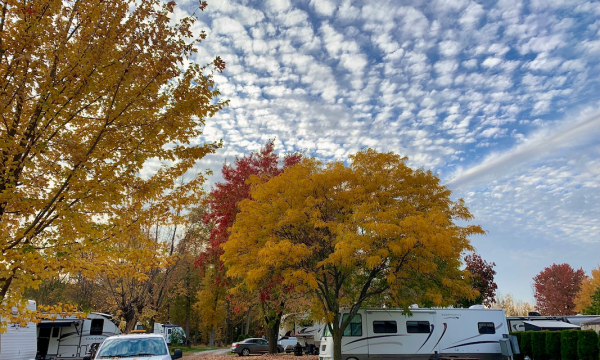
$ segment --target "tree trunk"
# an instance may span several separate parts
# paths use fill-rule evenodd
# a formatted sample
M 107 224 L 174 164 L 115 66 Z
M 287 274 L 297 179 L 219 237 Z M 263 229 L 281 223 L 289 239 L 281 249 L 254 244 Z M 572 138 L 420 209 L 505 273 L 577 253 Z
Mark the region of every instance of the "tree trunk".
M 250 306 L 247 312 L 246 325 L 245 329 L 245 333 L 248 337 L 249 333 L 250 320 L 251 314 L 251 306 Z
M 230 316 L 230 304 L 229 300 L 226 299 L 226 309 L 227 313 L 226 318 L 226 339 L 225 337 L 226 346 L 229 345 L 230 341 Z M 233 337 L 232 335 L 231 343 L 233 343 Z
M 281 315 L 279 315 L 273 320 L 267 326 L 268 335 L 269 351 L 270 354 L 277 354 L 278 352 L 277 344 L 279 328 L 281 321 Z
M 191 306 L 191 298 L 189 294 L 189 292 L 187 298 L 186 310 L 185 327 L 186 337 L 189 342 L 191 338 L 190 335 L 190 326 Z M 191 346 L 191 341 L 190 343 L 190 348 Z
M 214 343 L 215 331 L 213 327 L 212 329 L 211 327 L 210 332 L 209 347 L 214 347 Z
M 342 352 L 341 348 L 342 340 L 342 332 L 338 327 L 337 331 L 334 327 L 333 332 L 333 341 L 334 343 L 333 360 L 341 360 L 342 358 Z

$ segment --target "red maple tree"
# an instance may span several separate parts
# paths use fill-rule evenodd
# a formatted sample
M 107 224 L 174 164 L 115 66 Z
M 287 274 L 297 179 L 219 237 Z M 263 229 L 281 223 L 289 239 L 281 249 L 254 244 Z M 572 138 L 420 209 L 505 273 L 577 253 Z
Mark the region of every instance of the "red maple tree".
M 264 182 L 282 173 L 285 169 L 298 163 L 303 159 L 301 153 L 295 153 L 284 156 L 281 162 L 279 155 L 274 152 L 274 141 L 269 141 L 263 148 L 257 151 L 236 159 L 232 165 L 225 164 L 222 169 L 223 182 L 217 183 L 210 193 L 208 200 L 208 210 L 202 219 L 206 225 L 213 222 L 214 226 L 211 231 L 209 241 L 203 251 L 196 260 L 195 264 L 203 277 L 209 265 L 218 271 L 214 275 L 214 287 L 227 288 L 231 286 L 230 281 L 226 275 L 226 270 L 220 258 L 223 253 L 221 245 L 229 240 L 229 230 L 233 225 L 236 216 L 239 211 L 238 205 L 242 200 L 251 198 L 250 194 L 251 186 L 248 181 L 252 175 L 260 177 Z M 267 323 L 274 322 L 277 330 L 281 319 L 283 303 L 273 298 L 273 284 L 266 284 L 258 290 L 260 295 L 260 303 L 264 312 L 273 313 L 272 319 L 267 319 Z M 251 299 L 239 299 L 228 296 L 227 300 L 234 306 L 234 312 L 238 312 L 247 305 L 246 301 L 255 301 Z M 288 288 L 278 289 L 289 293 Z M 276 342 L 272 342 L 273 346 L 274 351 Z
M 497 265 L 493 262 L 489 263 L 481 258 L 481 256 L 477 254 L 472 254 L 465 257 L 466 270 L 471 273 L 471 282 L 472 288 L 478 291 L 479 295 L 474 299 L 461 299 L 458 305 L 462 307 L 467 307 L 478 304 L 489 305 L 495 303 L 495 293 L 497 289 L 497 285 L 493 279 L 497 272 L 492 268 Z
M 536 299 L 536 306 L 539 312 L 543 315 L 573 315 L 577 312 L 574 311 L 575 307 L 574 300 L 576 295 L 585 276 L 583 269 L 575 270 L 568 264 L 554 264 L 546 268 L 533 278 L 534 282 L 534 295 Z
M 229 239 L 229 229 L 233 225 L 236 216 L 239 211 L 238 204 L 245 199 L 250 199 L 250 185 L 247 181 L 253 175 L 258 176 L 265 181 L 283 172 L 285 168 L 296 164 L 302 160 L 301 154 L 297 153 L 286 155 L 280 165 L 279 155 L 274 152 L 274 141 L 269 141 L 263 148 L 257 151 L 236 159 L 232 165 L 225 164 L 222 169 L 223 182 L 217 183 L 211 192 L 208 201 L 208 211 L 202 219 L 206 224 L 215 223 L 210 235 L 210 240 L 205 249 L 196 260 L 196 266 L 202 271 L 208 265 L 215 266 L 221 275 L 224 274 L 223 264 L 220 258 L 223 252 L 221 245 Z M 215 285 L 220 285 L 226 280 L 221 276 L 217 276 Z

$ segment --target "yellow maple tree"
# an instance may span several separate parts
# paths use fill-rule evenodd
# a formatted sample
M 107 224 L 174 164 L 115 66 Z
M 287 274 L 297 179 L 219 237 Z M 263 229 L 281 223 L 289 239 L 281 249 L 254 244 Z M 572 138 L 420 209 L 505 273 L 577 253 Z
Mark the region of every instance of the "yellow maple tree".
M 213 267 L 208 267 L 205 271 L 205 276 L 203 280 L 202 287 L 197 295 L 198 300 L 194 306 L 195 306 L 204 325 L 207 329 L 209 334 L 208 345 L 213 348 L 215 342 L 215 336 L 216 332 L 223 324 L 226 314 L 226 299 L 227 293 L 226 289 L 222 287 L 214 286 L 214 276 L 216 276 L 217 272 Z
M 592 305 L 592 298 L 595 293 L 600 290 L 600 265 L 599 267 L 591 270 L 591 276 L 586 277 L 582 282 L 579 290 L 574 300 L 575 305 L 575 309 L 579 314 L 585 313 L 588 308 Z
M 475 295 L 466 280 L 467 274 L 460 270 L 462 253 L 472 250 L 468 236 L 485 233 L 478 225 L 457 225 L 456 220 L 470 220 L 472 216 L 462 200 L 451 201 L 450 192 L 432 172 L 407 167 L 405 158 L 395 154 L 366 149 L 352 156 L 348 167 L 342 161 L 323 164 L 313 159 L 307 159 L 264 184 L 256 179 L 250 199 L 242 202 L 228 242 L 224 244 L 224 260 L 230 276 L 241 278 L 250 286 L 258 286 L 265 279 L 278 279 L 312 295 L 313 315 L 328 322 L 334 339 L 334 359 L 341 360 L 341 337 L 344 330 L 360 307 L 369 304 L 407 307 L 413 303 L 436 306 L 452 305 L 459 296 L 471 297 Z M 351 314 L 342 322 L 340 312 L 344 307 Z
M 201 158 L 219 147 L 220 143 L 198 144 L 197 140 L 206 119 L 222 108 L 211 73 L 223 70 L 224 64 L 218 57 L 213 63 L 203 67 L 189 61 L 205 33 L 193 34 L 195 15 L 173 20 L 175 2 L 164 3 L 158 0 L 73 0 L 6 0 L 1 3 L 0 36 L 0 110 L 0 249 L 0 317 L 8 313 L 14 305 L 23 306 L 21 295 L 24 290 L 62 273 L 74 272 L 95 273 L 114 250 L 110 240 L 140 230 L 151 220 L 169 226 L 181 220 L 173 214 L 197 201 L 204 178 L 199 175 L 182 184 L 178 181 Z M 79 256 L 82 251 L 94 252 L 95 262 Z M 207 4 L 200 2 L 200 10 Z

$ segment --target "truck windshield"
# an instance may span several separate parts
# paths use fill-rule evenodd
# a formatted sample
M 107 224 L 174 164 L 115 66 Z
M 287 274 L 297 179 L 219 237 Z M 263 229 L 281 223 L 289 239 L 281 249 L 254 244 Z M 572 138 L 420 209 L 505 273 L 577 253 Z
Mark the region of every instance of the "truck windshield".
M 97 356 L 98 359 L 106 358 L 121 357 L 149 356 L 162 355 L 168 354 L 168 352 L 164 340 L 161 338 L 119 338 L 105 341 L 102 346 Z

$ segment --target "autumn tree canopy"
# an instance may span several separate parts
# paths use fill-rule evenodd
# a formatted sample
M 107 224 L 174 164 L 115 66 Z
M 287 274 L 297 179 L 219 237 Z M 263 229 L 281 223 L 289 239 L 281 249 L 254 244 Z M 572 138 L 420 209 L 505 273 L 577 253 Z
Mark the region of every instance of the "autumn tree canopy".
M 324 164 L 310 158 L 266 182 L 254 179 L 250 199 L 242 201 L 229 241 L 225 243 L 223 259 L 230 275 L 244 280 L 250 286 L 258 287 L 263 280 L 278 276 L 283 284 L 295 285 L 298 290 L 310 294 L 315 314 L 330 324 L 335 346 L 334 355 L 336 360 L 341 359 L 341 335 L 359 308 L 369 303 L 408 307 L 413 304 L 444 306 L 452 304 L 458 296 L 475 296 L 460 269 L 462 252 L 472 250 L 468 236 L 484 232 L 478 225 L 460 226 L 454 222 L 473 218 L 462 200 L 450 201 L 450 192 L 432 172 L 412 169 L 406 165 L 406 159 L 392 153 L 382 153 L 368 149 L 351 156 L 349 167 L 340 161 Z M 340 323 L 339 311 L 344 306 L 352 314 Z
M 580 289 L 577 294 L 574 301 L 575 303 L 575 310 L 579 313 L 592 315 L 600 315 L 600 265 L 599 267 L 591 271 L 591 276 L 585 277 L 582 281 Z
M 178 181 L 199 159 L 218 148 L 220 143 L 194 144 L 205 121 L 224 105 L 214 99 L 219 95 L 210 73 L 225 66 L 218 58 L 210 67 L 202 67 L 189 61 L 204 34 L 197 39 L 192 32 L 196 17 L 185 17 L 178 21 L 171 20 L 175 2 L 166 4 L 158 0 L 82 0 L 71 2 L 60 0 L 15 1 L 3 1 L 0 28 L 0 106 L 3 120 L 0 125 L 0 296 L 4 300 L 0 312 L 5 313 L 19 300 L 24 289 L 37 286 L 43 281 L 68 272 L 95 272 L 100 267 L 114 237 L 142 231 L 149 221 L 171 224 L 181 221 L 175 214 L 197 200 L 204 177 L 189 178 L 182 184 Z M 97 261 L 90 263 L 77 256 L 84 250 L 99 254 Z M 142 173 L 152 158 L 156 171 Z
M 536 300 L 536 307 L 542 315 L 575 315 L 575 307 L 574 300 L 579 290 L 586 273 L 581 269 L 575 270 L 568 264 L 554 264 L 546 268 L 533 278 L 534 282 L 534 296 Z
M 506 316 L 528 316 L 530 311 L 531 312 L 536 310 L 533 304 L 516 299 L 510 294 L 504 295 L 506 296 L 498 295 L 495 300 L 491 305 L 492 308 L 500 309 L 504 310 Z
M 264 182 L 282 173 L 284 169 L 297 163 L 302 159 L 301 154 L 297 153 L 286 155 L 280 161 L 280 157 L 275 151 L 274 141 L 270 141 L 260 150 L 235 159 L 234 164 L 225 164 L 222 170 L 223 182 L 218 182 L 208 196 L 208 210 L 203 217 L 203 222 L 214 224 L 204 250 L 196 260 L 196 264 L 205 278 L 205 284 L 199 296 L 201 300 L 214 299 L 213 307 L 217 307 L 217 301 L 224 302 L 228 290 L 234 287 L 228 279 L 221 257 L 223 250 L 221 246 L 229 240 L 230 230 L 239 212 L 239 203 L 243 200 L 251 198 L 249 179 L 254 176 Z M 275 279 L 263 283 L 261 288 L 252 294 L 247 291 L 241 300 L 237 295 L 232 298 L 238 298 L 237 304 L 233 304 L 235 309 L 239 309 L 240 303 L 250 308 L 253 303 L 260 306 L 265 320 L 272 329 L 278 330 L 278 324 L 277 319 L 281 317 L 283 309 L 281 305 L 285 300 L 274 297 L 270 292 L 283 290 L 273 287 Z M 210 324 L 216 324 L 225 313 L 210 310 Z M 276 352 L 276 341 L 270 341 L 271 352 Z M 253 299 L 248 303 L 248 296 Z
M 470 254 L 464 258 L 466 269 L 470 274 L 471 287 L 479 293 L 479 295 L 473 299 L 464 298 L 460 300 L 458 305 L 466 308 L 472 305 L 481 304 L 489 306 L 495 302 L 495 300 L 497 285 L 494 280 L 496 273 L 494 269 L 495 263 L 493 262 L 489 263 L 481 258 L 481 256 L 477 254 Z

